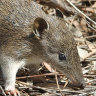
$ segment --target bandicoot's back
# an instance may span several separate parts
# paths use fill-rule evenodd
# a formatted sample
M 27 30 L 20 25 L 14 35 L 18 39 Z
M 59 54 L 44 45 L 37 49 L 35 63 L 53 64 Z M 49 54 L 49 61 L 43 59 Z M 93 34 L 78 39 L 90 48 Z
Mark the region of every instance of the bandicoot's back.
M 82 72 L 75 42 L 72 35 L 66 26 L 66 24 L 63 19 L 55 16 L 51 16 L 44 13 L 42 9 L 42 6 L 38 4 L 33 1 L 23 0 L 0 0 L 0 63 L 3 74 L 3 77 L 5 81 L 5 88 L 6 92 L 15 93 L 19 94 L 17 90 L 15 90 L 15 80 L 18 69 L 25 65 L 30 64 L 34 64 L 37 66 L 44 61 L 45 61 L 55 68 L 61 72 L 69 79 L 69 83 L 74 86 L 77 87 L 84 88 L 84 82 Z

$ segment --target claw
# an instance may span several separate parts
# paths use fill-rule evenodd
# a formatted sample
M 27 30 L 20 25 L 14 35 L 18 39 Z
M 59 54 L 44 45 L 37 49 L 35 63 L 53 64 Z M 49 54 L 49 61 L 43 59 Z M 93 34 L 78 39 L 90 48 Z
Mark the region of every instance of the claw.
M 16 89 L 14 90 L 7 90 L 5 91 L 6 95 L 19 96 L 20 96 L 20 94 L 18 90 Z

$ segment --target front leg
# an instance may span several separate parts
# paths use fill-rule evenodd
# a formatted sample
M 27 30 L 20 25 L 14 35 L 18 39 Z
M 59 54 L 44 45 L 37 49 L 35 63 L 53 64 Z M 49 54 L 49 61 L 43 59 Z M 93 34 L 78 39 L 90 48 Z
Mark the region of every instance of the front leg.
M 6 57 L 6 59 L 4 56 L 4 59 L 1 65 L 2 75 L 3 73 L 3 78 L 5 82 L 5 84 L 4 85 L 6 94 L 11 94 L 11 95 L 15 94 L 19 94 L 19 93 L 15 88 L 15 86 L 16 74 L 19 68 L 25 65 L 25 61 L 24 60 L 20 61 L 17 61 L 10 57 Z

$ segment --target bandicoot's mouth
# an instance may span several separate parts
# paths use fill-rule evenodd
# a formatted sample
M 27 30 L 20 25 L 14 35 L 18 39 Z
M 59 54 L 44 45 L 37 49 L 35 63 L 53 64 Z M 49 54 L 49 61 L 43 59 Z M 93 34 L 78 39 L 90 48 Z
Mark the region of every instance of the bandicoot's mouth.
M 82 77 L 78 79 L 78 77 L 77 79 L 75 75 L 75 78 L 71 75 L 68 80 L 68 86 L 72 88 L 73 89 L 77 90 L 80 89 L 84 89 L 86 85 L 84 80 L 83 77 L 84 76 L 79 76 Z
M 80 81 L 70 82 L 69 80 L 68 86 L 72 88 L 73 89 L 77 90 L 80 89 L 84 89 L 86 85 L 84 81 L 82 80 L 83 81 L 78 82 Z
M 69 82 L 68 86 L 75 90 L 84 89 L 85 88 L 85 84 L 77 84 L 79 85 L 71 84 Z

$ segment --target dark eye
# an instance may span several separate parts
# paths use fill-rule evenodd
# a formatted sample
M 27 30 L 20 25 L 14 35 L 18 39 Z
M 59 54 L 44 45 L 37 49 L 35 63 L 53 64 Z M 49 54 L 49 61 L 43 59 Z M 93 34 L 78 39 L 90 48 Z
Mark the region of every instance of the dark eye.
M 59 56 L 59 60 L 66 60 L 66 58 L 64 54 L 62 53 L 60 53 Z

